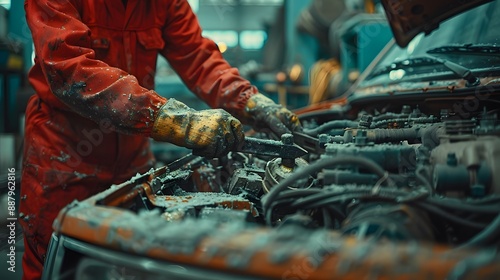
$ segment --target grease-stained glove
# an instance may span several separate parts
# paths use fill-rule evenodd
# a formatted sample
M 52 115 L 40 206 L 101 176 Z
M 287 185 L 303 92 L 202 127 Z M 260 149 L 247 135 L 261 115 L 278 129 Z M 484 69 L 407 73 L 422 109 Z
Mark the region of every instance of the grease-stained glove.
M 241 122 L 222 109 L 214 109 L 197 111 L 174 99 L 170 98 L 160 110 L 154 124 L 151 136 L 154 140 L 168 142 L 192 149 L 194 154 L 212 158 L 224 156 L 230 151 L 243 144 L 244 136 Z
M 290 133 L 293 131 L 297 131 L 302 129 L 298 117 L 293 113 L 281 105 L 277 104 L 269 98 L 260 93 L 259 93 L 252 96 L 248 101 L 245 108 L 245 112 L 243 117 L 243 121 L 259 131 L 268 129 L 279 137 L 285 133 Z

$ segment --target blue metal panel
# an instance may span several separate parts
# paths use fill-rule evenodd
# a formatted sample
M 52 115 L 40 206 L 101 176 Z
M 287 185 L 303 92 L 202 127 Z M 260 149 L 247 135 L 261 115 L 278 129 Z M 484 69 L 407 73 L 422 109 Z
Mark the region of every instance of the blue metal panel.
M 360 72 L 364 71 L 371 62 L 379 53 L 392 37 L 392 33 L 390 28 L 388 24 L 384 23 L 373 23 L 360 26 L 358 33 L 358 44 L 364 46 L 364 48 L 360 48 L 358 55 L 358 68 Z
M 290 66 L 296 63 L 299 63 L 303 65 L 306 72 L 308 72 L 312 65 L 314 64 L 318 57 L 319 45 L 316 39 L 309 35 L 297 31 L 297 25 L 298 19 L 303 9 L 307 9 L 312 1 L 308 0 L 303 0 L 299 1 L 293 0 L 288 0 L 284 2 L 285 8 L 285 19 L 286 61 L 286 65 Z
M 311 68 L 318 58 L 319 54 L 319 44 L 316 38 L 297 30 L 297 23 L 303 10 L 308 8 L 312 1 L 310 0 L 284 0 L 285 21 L 284 25 L 285 39 L 285 56 L 284 67 L 290 67 L 296 64 L 302 64 L 305 74 L 301 85 L 307 85 L 311 82 L 308 79 L 308 74 Z M 297 108 L 305 106 L 308 101 L 308 95 L 298 94 L 287 94 L 287 104 L 289 108 Z M 277 93 L 267 94 L 276 102 L 278 101 Z
M 360 15 L 355 19 L 354 17 L 350 23 L 351 27 L 346 29 L 344 34 L 341 35 L 340 52 L 340 57 L 342 65 L 343 78 L 342 82 L 343 86 L 350 85 L 350 81 L 348 79 L 350 73 L 354 71 L 363 72 L 370 63 L 390 40 L 392 37 L 392 33 L 388 24 L 385 20 L 382 21 L 378 16 L 364 15 Z

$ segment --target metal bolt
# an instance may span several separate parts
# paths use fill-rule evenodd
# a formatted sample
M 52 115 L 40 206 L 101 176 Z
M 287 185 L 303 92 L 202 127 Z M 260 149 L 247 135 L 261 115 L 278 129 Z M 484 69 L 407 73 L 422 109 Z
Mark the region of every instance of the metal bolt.
M 358 124 L 358 128 L 369 128 L 371 125 L 373 118 L 371 115 L 362 115 Z
M 440 117 L 441 121 L 443 121 L 447 119 L 449 115 L 449 110 L 447 109 L 441 109 L 440 113 Z
M 286 133 L 281 136 L 281 142 L 286 145 L 293 145 L 294 143 L 294 139 L 292 134 Z
M 336 146 L 329 144 L 328 143 L 325 147 L 325 151 L 326 155 L 333 156 L 337 154 L 337 150 Z
M 457 158 L 456 157 L 455 153 L 449 153 L 447 156 L 447 164 L 450 166 L 457 166 L 458 162 Z
M 355 138 L 355 142 L 356 146 L 364 146 L 368 144 L 367 132 L 364 130 L 358 130 Z
M 331 138 L 331 136 L 327 134 L 320 134 L 318 138 L 319 142 L 319 146 L 322 148 L 325 148 L 326 144 L 330 142 Z
M 404 105 L 403 104 L 401 113 L 404 114 L 410 114 L 411 112 L 411 107 L 408 105 Z

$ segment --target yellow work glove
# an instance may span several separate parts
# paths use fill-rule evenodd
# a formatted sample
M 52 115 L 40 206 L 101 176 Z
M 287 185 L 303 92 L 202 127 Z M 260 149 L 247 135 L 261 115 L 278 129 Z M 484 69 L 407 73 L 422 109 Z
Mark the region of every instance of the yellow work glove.
M 154 124 L 151 136 L 154 140 L 168 142 L 192 149 L 194 154 L 212 158 L 223 156 L 243 143 L 244 135 L 241 122 L 222 109 L 214 109 L 197 111 L 187 106 L 183 103 L 171 98 L 166 103 L 160 110 Z
M 259 93 L 252 96 L 247 102 L 242 120 L 247 124 L 251 125 L 255 130 L 260 131 L 268 129 L 279 137 L 285 133 L 290 133 L 293 131 L 302 130 L 301 125 L 297 116 L 286 108 L 276 103 L 267 97 L 260 93 Z

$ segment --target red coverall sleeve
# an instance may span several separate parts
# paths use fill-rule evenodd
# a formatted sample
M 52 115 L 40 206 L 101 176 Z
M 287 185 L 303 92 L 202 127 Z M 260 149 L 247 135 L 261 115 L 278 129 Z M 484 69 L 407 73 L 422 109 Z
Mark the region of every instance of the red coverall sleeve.
M 90 29 L 81 21 L 77 5 L 69 0 L 26 0 L 25 5 L 28 25 L 32 31 L 33 41 L 35 46 L 37 63 L 39 63 L 53 94 L 72 110 L 85 117 L 97 122 L 108 119 L 119 132 L 149 136 L 158 111 L 167 100 L 155 92 L 141 87 L 135 77 L 118 68 L 111 67 L 107 64 L 95 59 L 95 53 L 91 48 Z
M 168 21 L 163 31 L 163 37 L 166 43 L 162 53 L 180 76 L 189 89 L 213 108 L 223 108 L 237 117 L 240 116 L 249 98 L 259 91 L 251 83 L 240 76 L 237 69 L 230 66 L 222 56 L 216 45 L 212 40 L 202 37 L 199 23 L 196 16 L 191 9 L 187 0 L 173 0 L 168 7 Z

